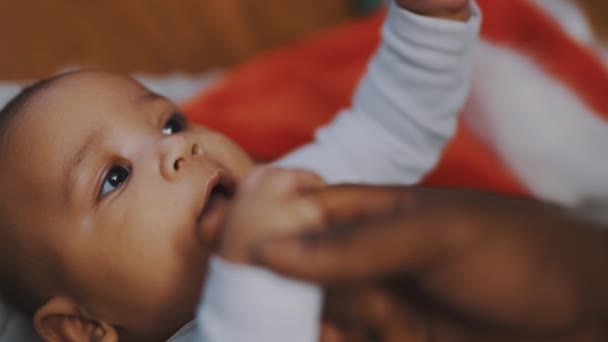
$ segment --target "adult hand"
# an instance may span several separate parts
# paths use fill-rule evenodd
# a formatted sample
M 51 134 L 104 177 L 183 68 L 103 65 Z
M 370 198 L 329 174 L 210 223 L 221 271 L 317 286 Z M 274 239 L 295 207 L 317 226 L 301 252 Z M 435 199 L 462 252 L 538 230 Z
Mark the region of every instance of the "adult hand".
M 362 331 L 376 333 L 385 341 L 608 341 L 608 230 L 563 209 L 540 203 L 468 191 L 415 188 L 342 186 L 330 188 L 315 195 L 325 206 L 334 225 L 330 229 L 269 240 L 258 248 L 256 258 L 259 263 L 287 275 L 337 288 L 338 296 L 329 301 L 328 311 L 334 323 L 357 328 L 342 330 L 360 337 Z M 342 341 L 345 335 L 334 334 L 335 341 Z

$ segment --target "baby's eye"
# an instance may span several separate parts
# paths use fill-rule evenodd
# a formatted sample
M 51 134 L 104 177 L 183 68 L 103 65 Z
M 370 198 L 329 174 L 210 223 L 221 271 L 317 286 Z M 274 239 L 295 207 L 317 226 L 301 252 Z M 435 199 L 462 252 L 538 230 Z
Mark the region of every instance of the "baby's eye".
M 114 165 L 109 169 L 104 178 L 99 197 L 100 198 L 113 191 L 122 185 L 126 181 L 129 176 L 131 171 L 128 167 L 121 165 Z
M 181 132 L 186 129 L 187 125 L 187 120 L 184 115 L 176 113 L 171 116 L 165 123 L 162 129 L 162 134 L 169 135 L 175 134 Z

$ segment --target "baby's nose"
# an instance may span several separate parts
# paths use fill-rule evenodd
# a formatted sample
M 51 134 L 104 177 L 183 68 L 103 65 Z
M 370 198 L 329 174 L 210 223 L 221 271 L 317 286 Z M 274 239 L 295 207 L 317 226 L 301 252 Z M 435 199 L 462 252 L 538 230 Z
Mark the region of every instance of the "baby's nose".
M 164 151 L 161 162 L 161 172 L 164 177 L 170 180 L 175 179 L 189 164 L 194 156 L 201 155 L 203 151 L 202 147 L 198 141 L 175 135 L 175 136 L 167 137 L 164 142 Z

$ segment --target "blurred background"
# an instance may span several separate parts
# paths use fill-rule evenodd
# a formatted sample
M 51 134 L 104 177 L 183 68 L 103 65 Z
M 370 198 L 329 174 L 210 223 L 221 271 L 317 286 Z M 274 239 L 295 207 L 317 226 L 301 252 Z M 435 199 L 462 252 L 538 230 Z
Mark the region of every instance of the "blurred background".
M 300 40 L 319 32 L 327 30 L 373 11 L 381 4 L 382 0 L 132 0 L 87 1 L 83 0 L 1 0 L 0 6 L 0 104 L 5 102 L 20 90 L 22 85 L 70 68 L 91 66 L 133 75 L 152 89 L 178 101 L 188 98 L 216 78 L 218 70 L 232 66 L 266 50 Z
M 372 0 L 137 0 L 130 1 L 120 0 L 89 1 L 79 0 L 2 0 L 0 4 L 0 79 L 9 80 L 31 79 L 47 76 L 66 66 L 77 65 L 94 65 L 120 72 L 143 72 L 156 74 L 176 71 L 194 73 L 231 65 L 266 49 L 300 39 L 311 34 L 340 24 L 354 17 L 373 10 L 380 1 Z
M 7 80 L 31 79 L 47 76 L 67 66 L 94 65 L 121 72 L 165 73 L 169 71 L 200 72 L 237 63 L 263 50 L 300 39 L 316 32 L 336 26 L 353 18 L 374 11 L 382 0 L 137 0 L 130 1 L 120 0 L 91 1 L 76 0 L 2 0 L 0 4 L 0 79 Z M 608 2 L 604 0 L 532 0 L 537 2 L 556 3 L 571 2 L 583 9 L 599 38 L 606 38 L 608 30 L 605 19 L 608 12 Z

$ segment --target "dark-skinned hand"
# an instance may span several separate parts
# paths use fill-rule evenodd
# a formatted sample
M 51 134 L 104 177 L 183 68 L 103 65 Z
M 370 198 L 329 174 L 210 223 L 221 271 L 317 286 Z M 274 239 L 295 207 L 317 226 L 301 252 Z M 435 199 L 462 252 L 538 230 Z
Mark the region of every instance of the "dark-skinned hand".
M 370 336 L 379 341 L 422 341 L 426 342 L 489 341 L 608 341 L 608 229 L 567 210 L 547 204 L 470 191 L 396 187 L 337 186 L 312 194 L 325 207 L 328 228 L 322 231 L 295 234 L 266 241 L 251 252 L 258 263 L 286 275 L 323 284 L 329 288 L 327 315 L 329 322 L 322 335 L 324 341 L 369 341 Z

